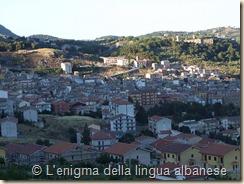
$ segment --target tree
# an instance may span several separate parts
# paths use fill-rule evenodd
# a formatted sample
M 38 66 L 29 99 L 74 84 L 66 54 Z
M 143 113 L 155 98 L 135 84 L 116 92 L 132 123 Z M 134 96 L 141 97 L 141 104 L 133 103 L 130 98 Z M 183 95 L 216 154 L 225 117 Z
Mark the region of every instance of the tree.
M 202 134 L 200 131 L 196 130 L 195 133 L 197 136 L 201 136 Z
M 135 139 L 134 135 L 133 135 L 130 133 L 126 133 L 126 134 L 122 136 L 119 140 L 119 142 L 128 143 L 129 144 L 135 141 Z
M 103 101 L 105 102 L 102 103 L 102 105 L 109 105 L 109 101 L 107 99 Z
M 100 157 L 99 157 L 96 159 L 97 163 L 103 164 L 107 164 L 111 162 L 112 160 L 109 155 L 105 153 L 106 154 L 101 154 Z
M 128 101 L 131 103 L 133 103 L 133 100 L 130 95 L 128 98 Z
M 5 118 L 7 115 L 4 110 L 2 110 L 1 117 L 1 118 Z
M 230 61 L 234 58 L 235 54 L 235 50 L 233 48 L 232 44 L 230 44 L 227 51 L 229 60 Z
M 5 164 L 5 159 L 1 157 L 0 158 L 0 167 L 3 167 Z
M 142 130 L 141 133 L 143 135 L 147 136 L 154 137 L 154 136 L 153 132 L 148 129 L 144 129 L 146 130 Z
M 87 123 L 86 122 L 82 135 L 82 143 L 86 144 L 84 145 L 89 145 L 91 141 L 90 132 L 89 128 L 88 127 Z
M 148 115 L 145 109 L 141 106 L 138 108 L 138 110 L 135 117 L 136 121 L 141 125 L 144 125 L 148 123 Z
M 41 145 L 50 146 L 51 144 L 49 140 L 48 139 L 42 140 L 43 139 L 38 139 L 36 142 L 36 144 Z
M 181 128 L 180 126 L 180 130 L 181 132 L 190 134 L 191 133 L 190 128 L 186 126 L 182 126 Z
M 70 137 L 70 142 L 72 143 L 76 143 L 77 142 L 76 137 L 76 132 L 74 128 L 69 128 L 68 132 Z

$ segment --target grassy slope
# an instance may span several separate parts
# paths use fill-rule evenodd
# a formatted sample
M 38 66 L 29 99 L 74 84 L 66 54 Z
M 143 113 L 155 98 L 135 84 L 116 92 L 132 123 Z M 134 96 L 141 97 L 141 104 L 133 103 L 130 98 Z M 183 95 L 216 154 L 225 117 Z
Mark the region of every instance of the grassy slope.
M 28 125 L 24 124 L 18 124 L 18 131 L 20 135 L 18 139 L 12 139 L 0 137 L 0 142 L 10 141 L 11 142 L 26 142 L 35 143 L 37 139 L 50 139 L 51 141 L 55 141 L 60 140 L 69 141 L 69 131 L 68 133 L 69 128 L 80 128 L 84 127 L 86 123 L 89 125 L 94 123 L 96 124 L 100 124 L 104 122 L 101 120 L 85 116 L 62 116 L 62 117 L 51 115 L 40 115 L 40 117 L 45 119 L 46 123 L 44 128 L 42 129 Z

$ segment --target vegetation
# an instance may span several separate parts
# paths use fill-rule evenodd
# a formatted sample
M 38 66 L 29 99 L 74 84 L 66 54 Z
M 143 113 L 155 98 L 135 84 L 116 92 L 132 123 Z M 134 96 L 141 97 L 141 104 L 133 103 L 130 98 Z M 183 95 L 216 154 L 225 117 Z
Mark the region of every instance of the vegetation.
M 47 139 L 38 139 L 36 142 L 36 144 L 40 145 L 49 146 L 51 145 L 50 141 Z
M 239 136 L 238 140 L 232 140 L 230 137 L 222 135 L 222 133 L 210 132 L 209 135 L 210 138 L 217 139 L 222 141 L 228 144 L 239 145 L 240 145 L 240 138 Z
M 86 123 L 82 134 L 82 143 L 86 144 L 84 145 L 89 145 L 91 141 L 90 132 L 90 131 L 87 124 Z
M 63 72 L 64 71 L 60 68 L 51 68 L 37 67 L 35 70 L 35 72 L 41 75 L 50 74 L 62 74 Z
M 76 57 L 86 59 L 92 61 L 100 61 L 100 56 L 124 56 L 130 59 L 135 59 L 137 55 L 140 58 L 147 58 L 153 60 L 154 62 L 158 62 L 163 59 L 168 59 L 171 61 L 179 60 L 191 64 L 195 64 L 206 67 L 218 69 L 228 74 L 240 75 L 240 40 L 228 38 L 222 39 L 218 38 L 214 38 L 214 44 L 201 44 L 187 43 L 183 41 L 176 42 L 173 38 L 176 36 L 174 34 L 169 37 L 154 36 L 136 37 L 112 37 L 90 41 L 86 41 L 59 39 L 51 39 L 47 41 L 44 39 L 36 37 L 32 37 L 28 39 L 24 37 L 12 38 L 7 39 L 0 37 L 0 52 L 11 51 L 9 52 L 17 51 L 22 49 L 29 50 L 43 48 L 51 48 L 61 50 L 64 52 L 57 54 L 56 52 L 55 57 L 60 58 L 72 58 Z M 49 69 L 38 69 L 37 72 L 46 73 L 53 73 L 58 74 L 62 71 L 55 69 L 53 70 Z M 184 40 L 185 33 L 181 33 Z M 208 34 L 205 35 L 202 31 L 202 35 L 208 36 Z M 114 46 L 119 43 L 119 47 Z M 238 38 L 237 34 L 236 38 Z
M 199 103 L 193 103 L 173 102 L 167 102 L 163 103 L 158 104 L 160 105 L 155 105 L 154 107 L 149 109 L 147 112 L 145 110 L 144 114 L 148 114 L 148 116 L 158 115 L 161 116 L 171 116 L 176 124 L 182 121 L 191 119 L 198 120 L 208 118 L 210 118 L 214 116 L 235 116 L 240 115 L 240 108 L 233 105 L 234 104 L 224 105 L 219 103 L 203 105 Z M 140 122 L 146 122 L 148 118 L 144 115 L 145 116 L 140 116 Z
M 137 102 L 135 108 L 136 109 L 136 113 L 135 118 L 137 123 L 138 121 L 138 125 L 146 125 L 148 122 L 148 115 L 146 111 L 143 107 L 144 106 L 140 106 Z
M 130 133 L 127 133 L 123 135 L 119 140 L 119 142 L 128 143 L 129 144 L 135 141 L 135 139 L 134 135 Z

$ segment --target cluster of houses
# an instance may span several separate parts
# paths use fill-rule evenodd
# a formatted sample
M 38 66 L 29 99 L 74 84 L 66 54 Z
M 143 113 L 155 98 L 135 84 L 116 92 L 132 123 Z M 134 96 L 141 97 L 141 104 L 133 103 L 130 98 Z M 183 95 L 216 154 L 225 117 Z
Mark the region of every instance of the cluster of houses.
M 197 38 L 196 37 L 194 34 L 191 39 L 186 39 L 183 41 L 187 43 L 202 44 L 209 45 L 213 45 L 216 40 L 215 41 L 213 37 L 209 37 Z M 179 39 L 178 37 L 176 41 L 179 41 Z
M 21 164 L 44 163 L 55 158 L 64 158 L 70 162 L 85 161 L 94 161 L 103 153 L 108 154 L 117 161 L 125 161 L 133 158 L 143 165 L 164 167 L 168 164 L 177 167 L 182 164 L 203 167 L 224 167 L 231 172 L 238 172 L 240 168 L 240 148 L 211 139 L 198 136 L 196 132 L 208 135 L 213 131 L 236 140 L 240 137 L 240 117 L 216 117 L 209 119 L 183 121 L 179 123 L 179 127 L 188 127 L 191 134 L 185 134 L 172 128 L 172 121 L 169 117 L 149 116 L 147 129 L 153 133 L 154 137 L 139 136 L 139 131 L 135 118 L 135 107 L 136 103 L 148 109 L 160 103 L 176 101 L 185 102 L 196 102 L 204 105 L 208 103 L 213 104 L 217 103 L 226 104 L 232 103 L 236 106 L 240 106 L 240 80 L 224 77 L 216 71 L 208 71 L 195 66 L 183 66 L 178 62 L 162 61 L 158 64 L 146 59 L 137 58 L 131 63 L 126 58 L 104 58 L 104 64 L 111 65 L 126 66 L 132 64 L 133 68 L 150 68 L 153 72 L 145 74 L 135 73 L 122 80 L 111 77 L 107 79 L 97 75 L 87 76 L 72 75 L 72 64 L 63 62 L 62 68 L 66 74 L 60 75 L 39 75 L 35 73 L 22 71 L 21 72 L 11 71 L 7 68 L 1 67 L 0 94 L 0 137 L 14 138 L 18 140 L 18 124 L 26 122 L 41 129 L 46 125 L 38 115 L 42 113 L 50 113 L 58 116 L 69 115 L 88 115 L 92 113 L 99 113 L 104 123 L 101 127 L 96 125 L 90 126 L 91 138 L 90 145 L 80 144 L 81 131 L 77 131 L 77 143 L 70 143 L 58 141 L 50 146 L 45 146 L 33 144 L 18 144 L 8 143 L 0 151 L 0 157 L 4 157 L 7 162 Z M 117 142 L 125 133 L 131 133 L 137 137 L 132 144 Z
M 118 142 L 115 132 L 102 130 L 101 131 L 100 127 L 94 126 L 89 127 L 91 134 L 91 141 L 90 145 L 85 145 L 80 143 L 80 137 L 77 133 L 77 143 L 61 142 L 57 142 L 50 146 L 46 146 L 27 143 L 25 144 L 9 143 L 0 149 L 0 157 L 4 157 L 7 163 L 13 163 L 19 165 L 23 165 L 44 164 L 53 159 L 63 158 L 71 163 L 77 163 L 81 161 L 94 163 L 102 154 L 107 154 L 115 162 L 123 163 L 129 160 L 135 160 L 141 165 L 153 167 L 168 167 L 169 165 L 175 168 L 185 164 L 190 167 L 213 168 L 225 168 L 228 173 L 236 173 L 240 172 L 240 147 L 223 143 L 213 139 L 205 138 L 191 134 L 187 134 L 171 129 L 171 120 L 164 117 L 154 116 L 149 118 L 148 129 L 154 132 L 156 136 L 152 137 L 143 135 L 136 137 L 135 141 L 131 143 L 126 143 Z M 200 176 L 196 176 L 198 179 L 203 177 L 202 175 Z

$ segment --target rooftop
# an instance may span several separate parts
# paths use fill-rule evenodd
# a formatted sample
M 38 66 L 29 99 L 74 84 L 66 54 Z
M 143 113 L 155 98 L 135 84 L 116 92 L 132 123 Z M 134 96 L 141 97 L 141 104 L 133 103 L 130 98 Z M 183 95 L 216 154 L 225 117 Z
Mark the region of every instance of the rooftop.
M 139 146 L 135 144 L 119 143 L 121 142 L 117 143 L 106 149 L 103 151 L 106 153 L 117 155 L 123 156 L 125 154 L 134 149 L 138 147 Z

